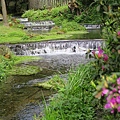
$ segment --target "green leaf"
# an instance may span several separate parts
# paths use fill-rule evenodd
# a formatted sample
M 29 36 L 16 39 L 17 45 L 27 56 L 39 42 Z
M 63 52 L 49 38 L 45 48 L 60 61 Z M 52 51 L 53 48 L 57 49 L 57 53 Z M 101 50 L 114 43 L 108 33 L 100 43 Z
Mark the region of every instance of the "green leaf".
M 98 8 L 96 8 L 99 13 L 100 9 L 100 6 L 100 5 L 96 7 Z

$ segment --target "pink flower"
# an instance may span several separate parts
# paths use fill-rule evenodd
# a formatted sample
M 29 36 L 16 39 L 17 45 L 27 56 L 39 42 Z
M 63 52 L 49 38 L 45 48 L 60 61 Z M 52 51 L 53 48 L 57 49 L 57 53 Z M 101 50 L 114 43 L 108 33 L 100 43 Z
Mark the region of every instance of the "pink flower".
M 103 51 L 99 46 L 98 48 L 98 58 L 104 57 L 103 56 Z
M 103 54 L 103 59 L 106 63 L 108 60 L 108 55 L 107 54 Z
M 117 35 L 120 36 L 120 31 L 119 32 L 118 30 Z
M 117 84 L 120 85 L 120 76 L 117 80 Z
M 117 103 L 116 102 L 116 98 L 113 97 L 113 99 L 112 97 L 110 101 L 109 99 L 109 102 L 112 108 L 114 108 L 114 107 Z
M 120 103 L 120 96 L 117 96 L 116 99 L 116 101 L 119 105 Z
M 113 91 L 110 91 L 109 94 L 112 95 L 113 93 Z
M 120 90 L 118 90 L 119 95 L 120 94 Z
M 103 96 L 109 92 L 109 90 L 105 88 L 103 88 L 102 95 Z
M 118 89 L 120 89 L 120 86 L 118 86 Z
M 105 104 L 104 108 L 107 109 L 111 109 L 112 108 L 110 104 L 111 103 L 106 103 L 108 104 Z
M 99 53 L 103 54 L 103 50 L 99 47 L 98 48 Z

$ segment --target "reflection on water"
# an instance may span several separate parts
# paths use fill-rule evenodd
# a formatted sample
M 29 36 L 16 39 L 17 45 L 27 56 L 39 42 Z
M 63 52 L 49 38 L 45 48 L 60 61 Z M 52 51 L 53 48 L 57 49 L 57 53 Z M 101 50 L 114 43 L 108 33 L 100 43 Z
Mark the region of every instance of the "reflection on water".
M 101 32 L 102 31 L 98 29 L 96 30 L 88 30 L 88 33 L 82 34 L 75 34 L 69 37 L 68 39 L 101 39 L 102 37 Z
M 62 74 L 67 72 L 74 66 L 78 66 L 81 62 L 84 63 L 88 61 L 83 57 L 82 57 L 79 55 L 59 55 L 55 56 L 40 56 L 43 57 L 39 60 L 34 62 L 26 63 L 35 66 L 42 66 L 43 71 L 41 71 L 38 75 L 26 76 L 11 76 L 6 82 L 1 84 L 0 87 L 0 120 L 32 120 L 32 116 L 35 114 L 39 115 L 43 109 L 43 105 L 41 103 L 39 107 L 39 104 L 40 102 L 43 98 L 43 94 L 45 98 L 46 97 L 53 94 L 55 92 L 51 90 L 47 90 L 36 87 L 34 87 L 34 84 L 38 82 L 50 79 L 52 75 L 57 73 Z
M 28 77 L 28 78 L 24 76 L 13 76 L 9 78 L 8 82 L 2 83 L 2 85 L 0 85 L 0 120 L 32 120 L 32 116 L 35 114 L 41 114 L 39 113 L 43 110 L 43 106 L 39 106 L 38 103 L 40 103 L 41 100 L 43 100 L 43 97 L 48 96 L 54 93 L 53 92 L 52 90 L 47 90 L 41 89 L 37 87 L 29 86 L 31 85 L 26 85 L 27 82 L 35 77 L 31 76 Z M 18 113 L 18 112 L 22 110 L 22 111 L 24 110 L 24 113 L 22 117 L 21 115 L 21 119 Z M 25 105 L 26 106 L 33 108 L 28 110 L 29 109 L 23 110 L 25 109 Z M 36 103 L 36 107 L 35 105 Z

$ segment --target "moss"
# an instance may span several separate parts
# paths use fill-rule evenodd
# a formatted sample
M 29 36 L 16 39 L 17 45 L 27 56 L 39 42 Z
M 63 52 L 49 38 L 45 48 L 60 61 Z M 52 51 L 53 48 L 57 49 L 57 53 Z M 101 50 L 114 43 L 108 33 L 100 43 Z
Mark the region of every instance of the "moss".
M 13 63 L 12 68 L 11 66 L 11 70 L 10 68 L 7 73 L 10 75 L 31 75 L 36 74 L 42 70 L 42 69 L 37 66 L 32 66 L 28 64 L 28 65 L 23 64 L 23 65 L 20 63 L 24 63 L 32 61 L 36 61 L 40 59 L 40 57 L 28 56 L 18 56 L 12 55 L 11 58 L 10 62 L 11 60 Z
M 36 61 L 42 58 L 34 56 L 13 56 L 14 64 L 16 65 L 17 64 L 24 63 L 25 62 Z
M 42 69 L 38 68 L 40 67 L 34 66 L 25 65 L 23 66 L 14 66 L 9 72 L 8 70 L 9 75 L 31 75 L 39 73 Z
M 45 88 L 43 89 L 49 89 L 60 90 L 64 89 L 65 85 L 65 80 L 63 80 L 60 76 L 57 75 L 53 76 L 50 80 L 43 82 L 38 83 L 34 86 Z

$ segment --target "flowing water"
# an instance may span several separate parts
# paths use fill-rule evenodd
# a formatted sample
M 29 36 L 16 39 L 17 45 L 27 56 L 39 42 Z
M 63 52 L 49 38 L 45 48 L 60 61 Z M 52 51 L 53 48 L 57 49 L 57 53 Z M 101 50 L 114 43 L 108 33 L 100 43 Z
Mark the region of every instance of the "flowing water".
M 9 45 L 10 49 L 17 55 L 35 56 L 44 55 L 49 55 L 66 54 L 73 54 L 86 55 L 84 54 L 90 50 L 98 50 L 96 49 L 100 46 L 104 46 L 104 44 L 103 40 L 99 39 L 92 39 L 94 40 L 88 39 L 90 40 L 67 40 L 47 41 L 43 42 L 31 43 L 21 44 Z
M 44 55 L 46 56 L 42 56 L 41 55 L 42 59 L 36 62 L 31 62 L 26 64 L 28 64 L 36 66 L 42 66 L 43 71 L 36 75 L 28 76 L 12 76 L 8 78 L 8 80 L 0 85 L 0 120 L 32 120 L 32 118 L 34 115 L 35 114 L 39 115 L 43 110 L 43 105 L 41 102 L 43 99 L 43 95 L 46 99 L 46 97 L 51 95 L 55 92 L 54 91 L 42 89 L 38 87 L 36 87 L 33 85 L 39 82 L 49 80 L 54 74 L 60 74 L 67 73 L 70 69 L 71 68 L 77 66 L 81 63 L 85 63 L 89 60 L 84 58 L 79 55 L 62 55 L 52 56 L 48 56 Z
M 28 64 L 42 67 L 43 70 L 39 73 L 35 75 L 29 76 L 10 76 L 5 82 L 1 83 L 0 84 L 0 120 L 33 120 L 33 117 L 36 113 L 36 115 L 40 115 L 43 110 L 44 107 L 41 101 L 43 100 L 43 96 L 47 99 L 49 98 L 47 97 L 51 95 L 55 92 L 51 90 L 47 90 L 40 88 L 36 87 L 33 85 L 39 82 L 45 81 L 51 78 L 53 74 L 58 74 L 58 73 L 64 76 L 64 74 L 68 72 L 71 68 L 76 68 L 79 64 L 88 62 L 91 59 L 86 59 L 85 54 L 88 49 L 96 50 L 97 47 L 103 45 L 103 42 L 100 40 L 93 40 L 84 42 L 84 40 L 80 42 L 79 40 L 75 42 L 76 41 L 70 41 L 70 43 L 67 39 L 67 41 L 50 42 L 48 41 L 40 43 L 29 43 L 25 44 L 9 45 L 12 51 L 13 50 L 15 54 L 20 55 L 26 55 L 39 56 L 42 58 L 41 59 L 35 62 L 24 63 L 20 65 Z M 49 51 L 52 49 L 52 52 Z

